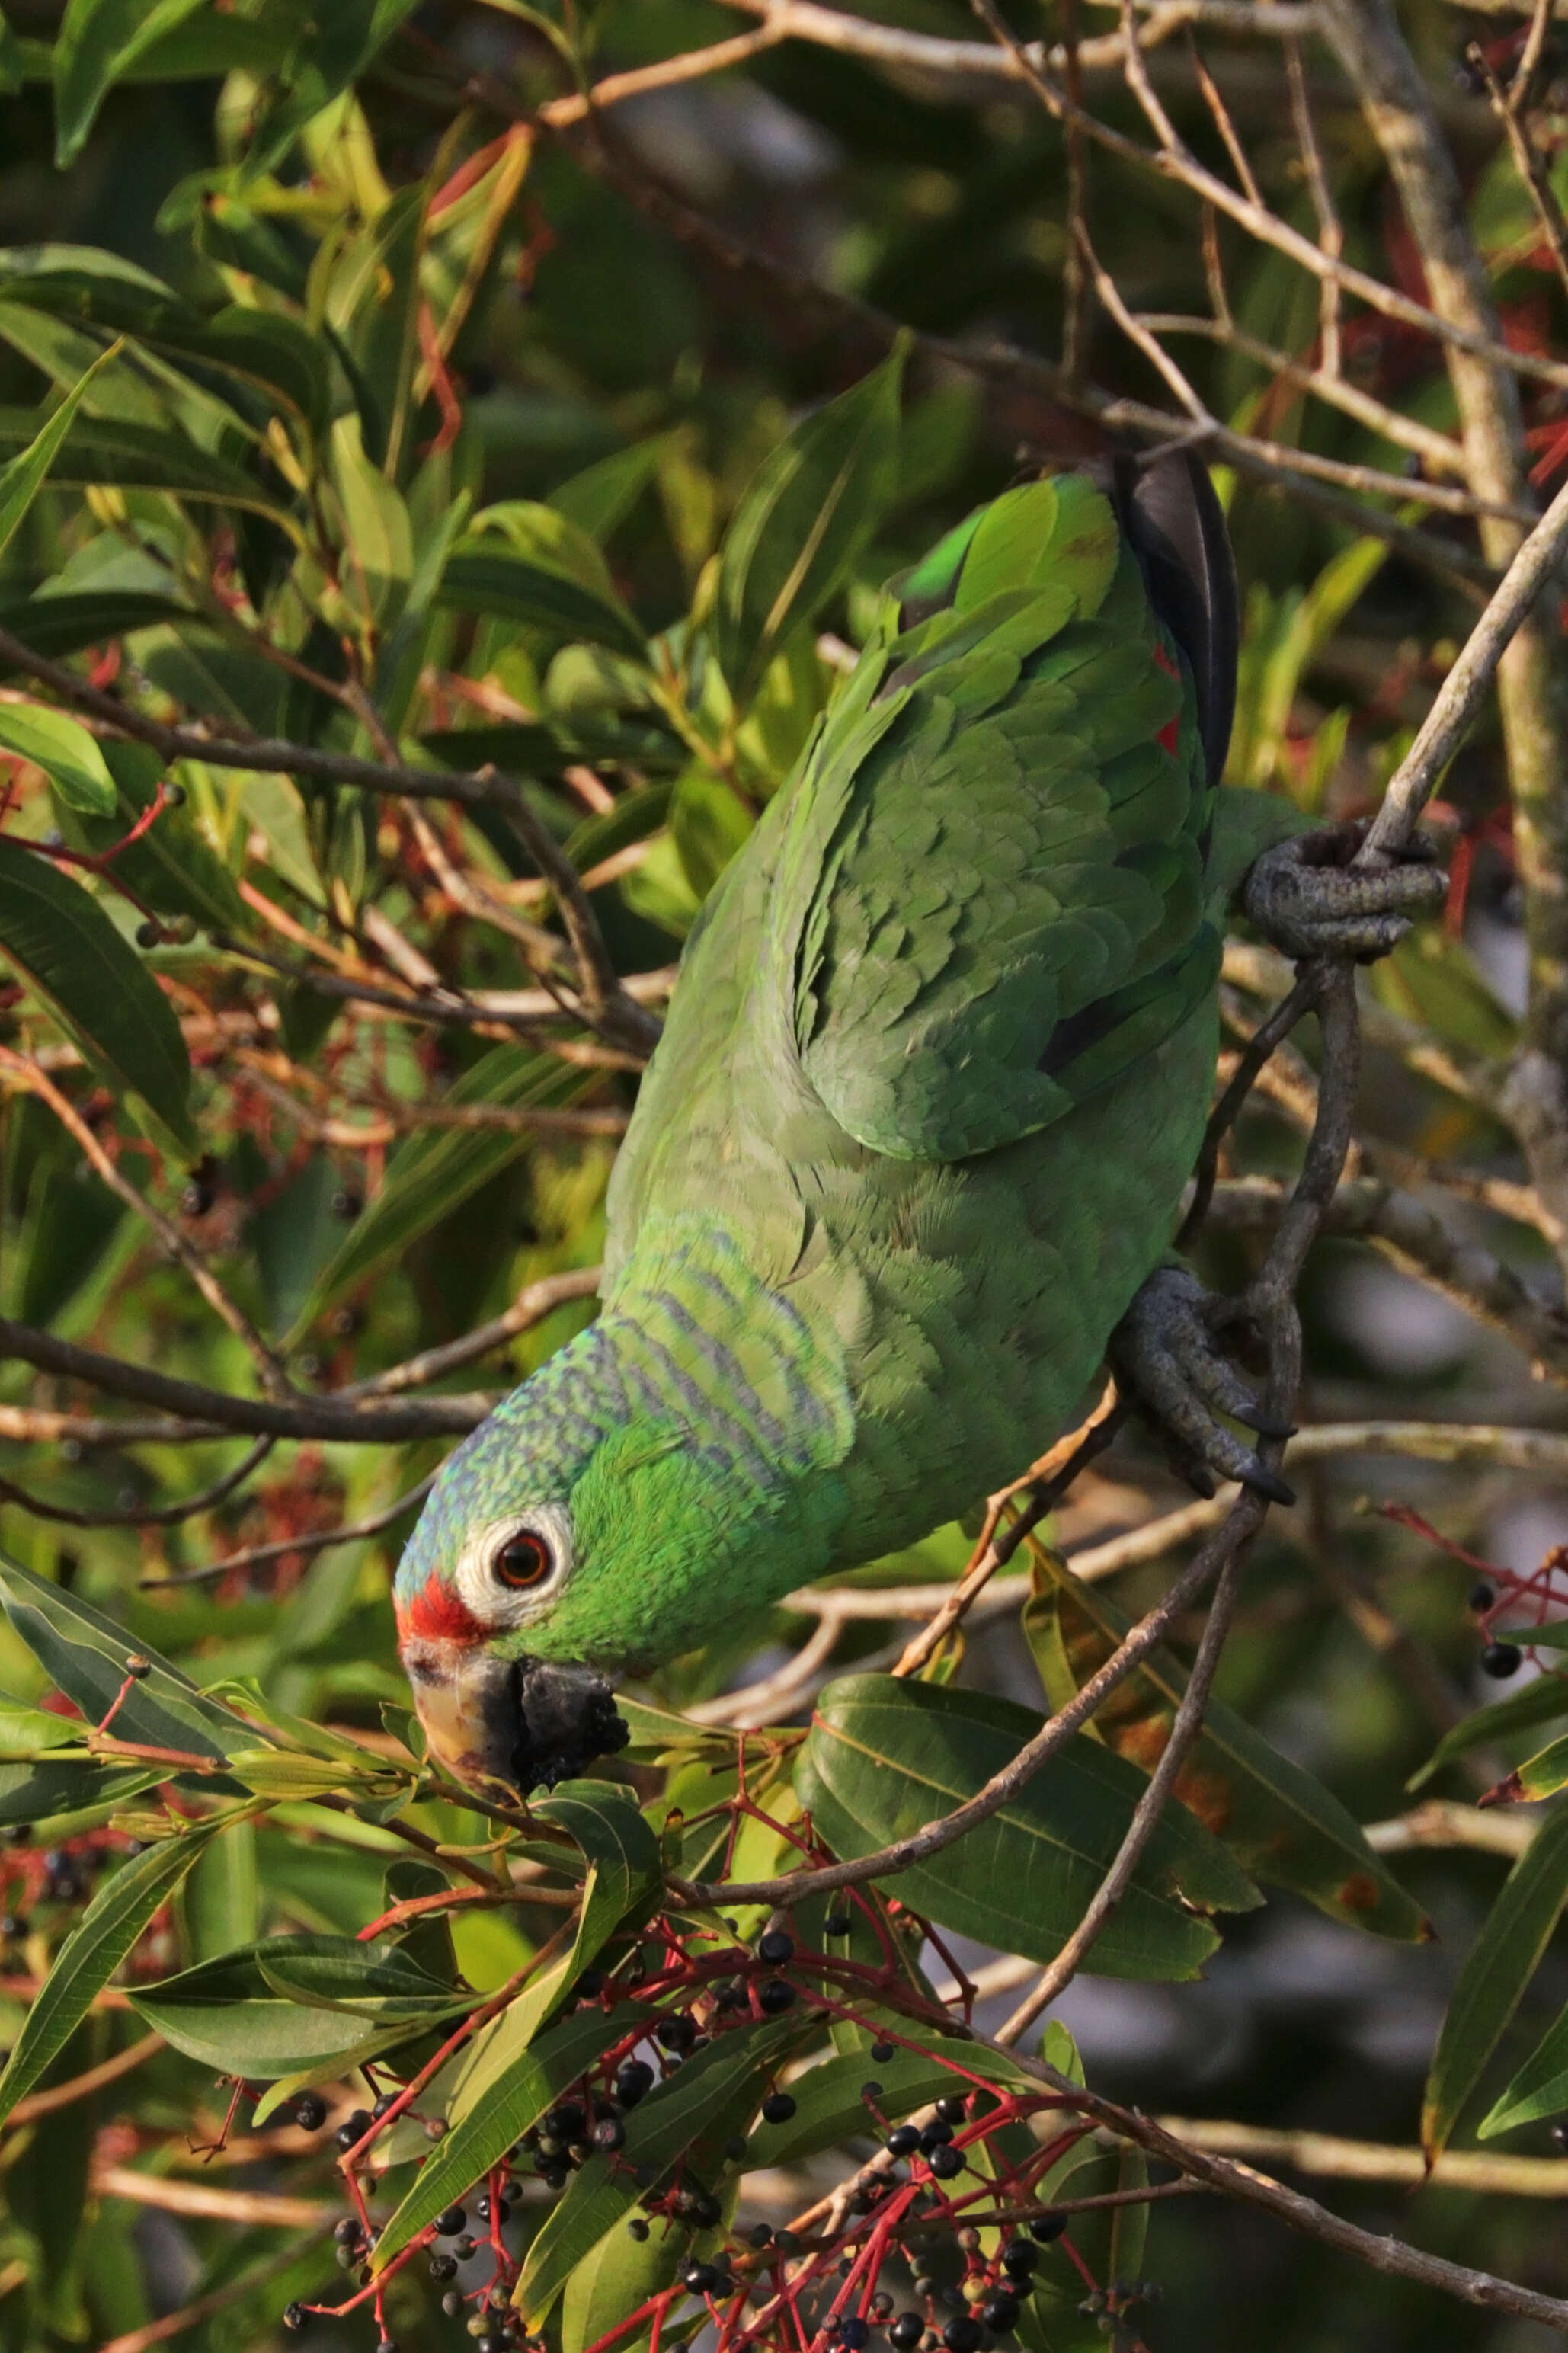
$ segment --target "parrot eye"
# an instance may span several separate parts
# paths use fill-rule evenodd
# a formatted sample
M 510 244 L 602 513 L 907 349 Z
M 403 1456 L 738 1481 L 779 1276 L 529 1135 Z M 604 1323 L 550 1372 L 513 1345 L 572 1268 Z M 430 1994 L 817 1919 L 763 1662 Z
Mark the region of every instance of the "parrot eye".
M 472 1528 L 455 1566 L 454 1579 L 460 1599 L 480 1624 L 498 1631 L 531 1624 L 547 1616 L 574 1566 L 574 1529 L 569 1506 L 552 1499 L 531 1504 L 520 1513 L 483 1523 Z
M 513 1534 L 495 1553 L 491 1565 L 496 1580 L 510 1590 L 526 1591 L 544 1583 L 555 1567 L 553 1552 L 544 1535 L 527 1527 Z

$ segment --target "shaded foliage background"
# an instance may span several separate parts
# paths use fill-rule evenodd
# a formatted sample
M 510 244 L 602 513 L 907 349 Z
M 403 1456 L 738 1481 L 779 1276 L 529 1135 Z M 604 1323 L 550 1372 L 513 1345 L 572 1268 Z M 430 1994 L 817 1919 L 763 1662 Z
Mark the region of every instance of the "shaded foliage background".
M 0 556 L 0 629 L 156 727 L 288 739 L 323 756 L 267 770 L 131 742 L 0 637 L 0 941 L 19 976 L 3 1010 L 0 1403 L 5 1544 L 25 1571 L 174 1661 L 241 1717 L 191 1715 L 174 1746 L 225 1758 L 262 1803 L 197 1856 L 174 1900 L 149 1877 L 149 1926 L 89 2015 L 57 2041 L 0 2141 L 0 2338 L 16 2347 L 261 2343 L 331 2276 L 332 2139 L 246 2107 L 219 2161 L 226 2063 L 253 2084 L 324 2052 L 334 2126 L 364 2096 L 342 2073 L 368 2020 L 451 2018 L 453 1973 L 485 1996 L 527 1968 L 560 1917 L 544 1901 L 468 1906 L 356 1988 L 353 2033 L 290 2042 L 301 2017 L 340 2021 L 297 1953 L 222 1997 L 279 2013 L 204 2048 L 143 1986 L 264 1938 L 349 1939 L 397 1904 L 463 1876 L 388 1877 L 399 1823 L 478 1852 L 488 1826 L 454 1798 L 405 1810 L 416 1770 L 386 1593 L 409 1497 L 491 1396 L 591 1314 L 605 1179 L 670 969 L 706 892 L 786 771 L 870 609 L 874 588 L 1020 469 L 1101 446 L 1096 410 L 1169 405 L 1170 384 L 1115 314 L 1208 315 L 1218 257 L 1224 332 L 1177 338 L 1204 411 L 1240 437 L 1223 477 L 1247 605 L 1244 689 L 1231 776 L 1331 812 L 1373 806 L 1477 611 L 1479 490 L 1432 334 L 1348 299 L 1342 320 L 1299 265 L 1116 152 L 1095 152 L 1075 248 L 1067 141 L 1024 81 L 780 41 L 713 79 L 670 79 L 585 122 L 573 93 L 734 37 L 751 19 L 681 0 L 582 7 L 12 5 L 0 47 L 0 457 L 26 451 L 66 390 L 110 350 Z M 1479 1671 L 1475 1574 L 1419 1530 L 1360 1509 L 1364 1498 L 1415 1506 L 1471 1553 L 1531 1572 L 1562 1534 L 1561 1224 L 1532 1183 L 1496 1075 L 1517 1055 L 1527 975 L 1508 776 L 1489 718 L 1444 790 L 1463 888 L 1452 919 L 1367 982 L 1363 1134 L 1305 1298 L 1302 1504 L 1273 1515 L 1226 1652 L 1221 1691 L 1394 1854 L 1393 1942 L 1272 1889 L 1228 1918 L 1199 1985 L 1080 1978 L 1055 2012 L 1120 2099 L 1231 2126 L 1260 2161 L 1333 2172 L 1349 2143 L 1415 2152 L 1435 2040 L 1529 1817 L 1468 1808 L 1568 1712 L 1536 1694 L 1488 1742 L 1453 1740 L 1414 1818 L 1406 1782 L 1474 1708 L 1500 1695 Z M 1120 2341 L 1239 2349 L 1425 2346 L 1529 2353 L 1546 2331 L 1377 2277 L 1273 2222 L 1205 2200 L 1156 2206 L 1147 2248 L 1083 2239 L 1102 2279 L 1150 2276 L 1165 2292 Z M 100 1715 L 120 1684 L 38 1635 L 35 1589 L 7 1582 L 0 2021 L 10 2040 L 96 1886 L 163 1853 L 155 1774 L 100 1755 L 43 1765 L 51 1686 Z M 671 1735 L 642 1716 L 633 1770 L 655 1827 L 731 1800 L 734 1724 L 803 1724 L 815 1691 L 896 1657 L 913 1604 L 806 1604 L 726 1631 L 640 1696 L 712 1727 L 664 1774 Z M 1321 216 L 1293 94 L 1316 122 L 1347 260 L 1425 301 L 1423 261 L 1345 78 L 1299 11 L 1296 66 L 1221 8 L 1200 35 L 1264 197 L 1310 237 Z M 1512 350 L 1552 362 L 1568 349 L 1564 286 L 1483 83 L 1518 66 L 1521 26 L 1424 1 L 1406 15 Z M 1370 2230 L 1568 2295 L 1560 2172 L 1329 2184 Z M 1497 2044 L 1465 2131 L 1542 2041 L 1568 1992 L 1549 1944 L 1568 1866 L 1543 1842 L 1531 1915 L 1447 2032 L 1448 2066 L 1427 2087 L 1430 2117 L 1467 2092 Z M 1312 1072 L 1279 1058 L 1237 1132 L 1199 1262 L 1234 1289 L 1294 1167 Z M 1037 1709 L 1061 1701 L 1113 1637 L 1080 1599 L 1035 1605 L 1021 1637 L 1016 1584 L 973 1616 L 962 1683 Z M 1184 1499 L 1134 1427 L 1079 1482 L 1049 1533 L 1070 1555 L 1175 1511 Z M 1192 53 L 1173 37 L 1150 52 L 1160 99 L 1205 169 L 1235 176 Z M 743 2213 L 778 2223 L 855 2165 L 853 2105 L 795 2182 L 748 2178 Z M 550 2319 L 569 2353 L 594 2342 L 643 2291 L 585 2263 Z M 1550 171 L 1568 126 L 1568 53 L 1546 43 L 1520 114 Z M 204 1422 L 201 1401 L 114 1387 L 72 1348 L 279 1408 Z M 1568 376 L 1527 379 L 1522 432 L 1542 480 L 1568 458 Z M 417 2263 L 398 2276 L 387 2324 L 408 2348 L 464 2328 Z M 470 777 L 467 799 L 379 791 L 331 765 L 396 761 Z M 1289 976 L 1239 943 L 1228 968 L 1234 1043 Z M 961 1529 L 861 1581 L 934 1587 L 961 1570 Z M 879 13 L 912 33 L 984 42 L 965 9 L 917 0 Z M 1134 1617 L 1176 1538 L 1122 1550 L 1114 1591 Z M 1096 114 L 1125 142 L 1143 129 L 1121 72 L 1090 72 Z M 1546 2069 L 1507 2150 L 1553 2166 Z M 1039 2348 L 1103 2341 L 1099 2314 L 1031 2323 Z M 1300 386 L 1335 338 L 1347 404 Z M 676 1833 L 666 1861 L 712 1871 L 714 1832 Z M 753 1823 L 736 1864 L 764 1874 L 789 1855 Z M 985 1878 L 930 1907 L 961 1934 Z M 612 972 L 550 847 L 583 875 Z M 826 512 L 807 594 L 780 589 Z M 1124 1718 L 1135 1761 L 1149 1762 L 1147 1691 Z M 383 2219 L 424 2146 L 395 2145 Z M 199 1814 L 210 1795 L 187 1775 L 170 1801 Z M 766 1753 L 782 1816 L 791 1749 Z

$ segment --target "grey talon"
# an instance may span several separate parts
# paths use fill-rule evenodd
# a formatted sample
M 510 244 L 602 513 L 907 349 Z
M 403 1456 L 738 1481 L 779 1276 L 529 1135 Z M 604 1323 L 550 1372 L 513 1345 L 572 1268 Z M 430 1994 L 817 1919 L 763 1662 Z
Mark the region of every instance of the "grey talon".
M 1280 1475 L 1254 1457 L 1251 1465 L 1243 1475 L 1243 1483 L 1254 1489 L 1275 1504 L 1287 1507 L 1293 1506 L 1297 1500 L 1295 1491 Z

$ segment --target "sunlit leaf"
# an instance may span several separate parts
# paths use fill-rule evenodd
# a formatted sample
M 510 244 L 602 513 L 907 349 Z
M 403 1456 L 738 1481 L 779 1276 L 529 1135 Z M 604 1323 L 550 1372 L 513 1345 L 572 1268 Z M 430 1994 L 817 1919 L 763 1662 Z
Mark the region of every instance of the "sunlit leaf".
M 939 1853 L 888 1881 L 889 1889 L 939 1923 L 1010 1952 L 1049 1960 L 1071 1932 L 1110 1864 L 1146 1782 L 1143 1775 L 1098 1743 L 1079 1734 L 997 1811 Z M 1020 1706 L 977 1692 L 867 1674 L 844 1678 L 821 1694 L 795 1781 L 797 1794 L 837 1853 L 850 1859 L 870 1853 L 954 1810 L 1002 1769 L 1041 1728 L 1041 1719 Z M 1093 1948 L 1087 1966 L 1097 1974 L 1163 1979 L 1194 1978 L 1220 1941 L 1202 1913 L 1249 1910 L 1262 1899 L 1235 1861 L 1184 1806 L 1171 1802 L 1150 1841 L 1126 1897 Z

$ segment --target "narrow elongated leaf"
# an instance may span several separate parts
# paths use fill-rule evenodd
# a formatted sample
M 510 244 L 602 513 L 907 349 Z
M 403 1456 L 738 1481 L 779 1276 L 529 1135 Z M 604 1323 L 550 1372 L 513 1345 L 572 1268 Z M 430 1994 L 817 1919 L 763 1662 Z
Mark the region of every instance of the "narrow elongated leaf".
M 1260 1882 L 1292 1889 L 1332 1917 L 1394 1937 L 1414 1940 L 1431 1933 L 1423 1913 L 1369 1845 L 1351 1813 L 1313 1776 L 1289 1759 L 1224 1702 L 1210 1700 L 1202 1731 L 1176 1783 L 1176 1794 Z M 1099 1588 L 1082 1584 L 1058 1558 L 1041 1550 L 1037 1555 L 1034 1597 L 1026 1607 L 1024 1625 L 1053 1708 L 1065 1705 L 1123 1639 L 1132 1622 Z M 1111 1748 L 1148 1772 L 1162 1754 L 1186 1684 L 1187 1675 L 1168 1651 L 1160 1648 L 1114 1692 L 1094 1718 L 1095 1729 Z
M 258 1742 L 257 1728 L 208 1697 L 176 1667 L 84 1601 L 0 1553 L 0 1605 L 16 1633 L 37 1659 L 53 1685 L 78 1706 L 89 1723 L 100 1721 L 124 1686 L 126 1655 L 135 1650 L 150 1662 L 148 1673 L 132 1683 L 116 1715 L 114 1728 L 120 1737 L 157 1747 L 190 1752 L 218 1761 Z
M 342 1296 L 410 1246 L 527 1147 L 527 1134 L 517 1131 L 452 1128 L 411 1136 L 392 1155 L 383 1192 L 362 1216 L 321 1274 L 294 1330 L 296 1337 Z M 451 1088 L 447 1099 L 453 1105 L 482 1103 L 517 1107 L 566 1104 L 584 1090 L 584 1076 L 562 1062 L 522 1046 L 500 1045 L 488 1053 Z
M 168 432 L 123 420 L 74 416 L 79 386 L 35 440 L 29 441 L 30 413 L 0 408 L 0 457 L 19 450 L 0 475 L 0 547 L 8 540 L 46 477 L 67 486 L 165 491 L 189 500 L 256 511 L 292 533 L 297 529 L 289 512 L 237 466 Z M 52 435 L 40 464 L 38 448 Z
M 627 609 L 595 587 L 557 568 L 493 543 L 470 541 L 458 547 L 448 560 L 435 601 L 448 609 L 493 616 L 541 630 L 559 639 L 601 645 L 639 659 L 646 655 L 646 638 Z
M 1434 2162 L 1446 2146 L 1460 2113 L 1498 2044 L 1545 1951 L 1568 1897 L 1568 1809 L 1549 1813 L 1533 1841 L 1511 1870 L 1461 1971 L 1443 2022 L 1424 2095 L 1421 2134 L 1428 2162 Z
M 348 2013 L 372 2023 L 391 2023 L 399 2019 L 425 2019 L 464 2004 L 467 1999 L 428 1975 L 399 1945 L 349 1938 L 294 1937 L 262 1941 L 254 1947 L 258 1968 L 268 1987 L 285 1999 L 306 2007 Z
M 287 1936 L 260 1940 L 134 1992 L 137 2011 L 178 2050 L 221 2073 L 240 2073 L 265 2082 L 321 2067 L 357 2064 L 359 2054 L 383 2050 L 459 2005 L 447 1989 L 435 1988 L 423 2007 L 410 1995 L 395 2017 L 306 1999 L 291 1986 L 285 1993 L 270 1981 L 268 1971 L 305 1970 L 317 1949 L 341 1940 Z
M 25 446 L 0 470 L 0 553 L 9 543 L 51 471 L 75 421 L 85 393 L 97 375 L 117 354 L 118 346 L 110 348 L 87 373 L 56 409 L 38 426 L 20 413 L 28 429 Z
M 808 624 L 843 584 L 897 493 L 899 456 L 899 405 L 904 351 L 900 343 L 884 364 L 855 387 L 801 421 L 759 469 L 740 501 L 721 551 L 714 634 L 721 665 L 739 701 L 747 700 L 788 630 Z
M 138 957 L 87 890 L 45 857 L 0 836 L 0 948 L 69 1033 L 89 1063 L 115 1092 L 137 1094 L 184 1148 L 195 1149 L 187 1106 L 192 1068 L 174 1010 Z
M 513 2297 L 532 2329 L 543 2324 L 578 2265 L 642 2196 L 633 2168 L 641 2168 L 655 2183 L 715 2129 L 724 2134 L 735 2128 L 730 2119 L 751 2113 L 785 2048 L 804 2031 L 798 2021 L 787 2021 L 762 2029 L 738 2028 L 698 2051 L 627 2116 L 625 2155 L 617 2163 L 597 2155 L 580 2167 L 567 2192 L 552 2210 L 529 2248 Z
M 1469 1750 L 1568 1715 L 1568 1677 L 1549 1672 L 1501 1700 L 1478 1709 L 1447 1732 L 1425 1764 L 1411 1777 L 1406 1786 L 1413 1793 L 1423 1787 L 1446 1765 Z
M 142 590 L 109 588 L 0 601 L 0 628 L 21 639 L 32 651 L 56 659 L 137 629 L 163 622 L 181 622 L 187 618 L 186 609 L 175 598 Z M 0 657 L 0 676 L 15 675 L 12 665 Z
M 110 817 L 116 806 L 115 784 L 97 739 L 68 713 L 40 704 L 0 703 L 0 746 L 32 762 L 48 775 L 67 807 L 90 816 Z
M 650 2217 L 647 2235 L 639 2242 L 624 2231 L 614 2232 L 572 2274 L 565 2288 L 560 2324 L 562 2353 L 583 2353 L 673 2282 L 680 2267 L 690 2260 L 691 2242 L 684 2224 L 668 2218 Z M 636 2353 L 651 2339 L 651 2318 L 641 2331 L 625 2334 L 617 2339 L 616 2353 Z
M 449 2127 L 378 2239 L 374 2261 L 383 2267 L 447 2207 L 463 2195 L 584 2073 L 627 2029 L 634 2015 L 623 2008 L 608 2012 L 594 2008 L 559 2021 L 531 2042 L 516 2035 L 508 2011 L 480 2031 L 447 2108 Z
M 164 808 L 141 839 L 117 853 L 116 871 L 158 913 L 187 914 L 205 928 L 243 934 L 254 929 L 255 919 L 240 895 L 233 875 L 199 826 L 191 803 Z M 117 789 L 118 812 L 112 825 L 89 828 L 90 848 L 102 849 L 112 837 L 123 838 L 153 805 L 164 767 L 156 753 L 139 744 L 106 744 L 103 754 Z
M 207 1844 L 238 1816 L 212 1816 L 136 1856 L 102 1882 L 81 1919 L 59 1950 L 46 1982 L 31 2006 L 0 2081 L 0 2123 L 35 2084 L 79 2023 L 158 1910 L 168 1900 Z
M 137 58 L 195 12 L 203 0 L 68 0 L 54 49 L 57 167 L 63 169 L 72 163 L 85 142 L 105 95 Z
M 1145 1777 L 1101 1745 L 1079 1734 L 1004 1807 L 932 1858 L 889 1881 L 887 1888 L 937 1921 L 1010 1952 L 1048 1960 L 1073 1929 L 1112 1861 L 1146 1783 Z M 1014 1758 L 1042 1725 L 1033 1712 L 985 1694 L 872 1675 L 845 1677 L 824 1691 L 795 1778 L 797 1794 L 837 1853 L 848 1859 L 870 1853 L 958 1808 Z M 1184 1806 L 1172 1802 L 1149 1842 L 1124 1902 L 1093 1948 L 1089 1966 L 1098 1974 L 1163 1979 L 1195 1977 L 1219 1941 L 1202 1912 L 1250 1909 L 1262 1900 L 1238 1864 Z
M 1487 2140 L 1512 2128 L 1560 2115 L 1568 2104 L 1568 2010 L 1562 2012 L 1524 2065 L 1521 2068 L 1478 2127 L 1479 2138 Z
M 615 1784 L 585 1779 L 561 1783 L 533 1811 L 566 1829 L 588 1862 L 576 1935 L 570 1953 L 529 1983 L 508 2012 L 521 2046 L 551 2013 L 617 1927 L 647 1902 L 660 1883 L 661 1863 L 658 1840 L 629 1791 Z

